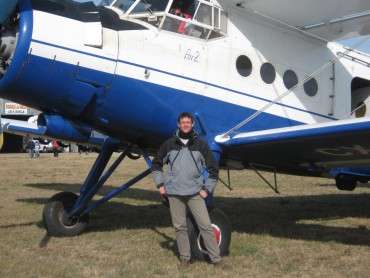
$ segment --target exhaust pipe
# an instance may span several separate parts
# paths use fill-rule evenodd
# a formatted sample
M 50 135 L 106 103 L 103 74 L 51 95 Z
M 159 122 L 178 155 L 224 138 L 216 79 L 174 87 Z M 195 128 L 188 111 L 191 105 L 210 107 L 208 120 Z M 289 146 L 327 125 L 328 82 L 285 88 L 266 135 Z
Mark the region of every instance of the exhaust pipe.
M 67 141 L 77 142 L 79 143 L 88 142 L 91 135 L 92 129 L 88 127 L 81 125 L 75 123 L 61 116 L 57 115 L 48 115 L 43 113 L 38 116 L 37 123 L 38 126 L 42 126 L 46 128 L 45 132 L 45 136 L 61 139 Z
M 98 146 L 102 146 L 107 137 L 95 131 L 90 127 L 83 124 L 78 123 L 65 118 L 59 115 L 50 115 L 42 113 L 37 118 L 37 124 L 39 128 L 42 127 L 44 128 L 44 132 L 43 136 L 54 138 L 70 142 L 94 145 Z

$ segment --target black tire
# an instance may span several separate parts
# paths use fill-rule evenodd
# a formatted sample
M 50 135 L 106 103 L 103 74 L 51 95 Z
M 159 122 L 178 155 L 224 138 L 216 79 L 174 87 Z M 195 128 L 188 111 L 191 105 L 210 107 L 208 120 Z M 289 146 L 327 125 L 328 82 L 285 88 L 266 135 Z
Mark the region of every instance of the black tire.
M 78 197 L 76 194 L 69 192 L 62 192 L 53 196 L 48 202 L 45 206 L 43 212 L 43 221 L 48 233 L 48 235 L 56 237 L 69 237 L 76 236 L 82 233 L 85 229 L 87 225 L 89 220 L 89 216 L 87 215 L 77 219 L 71 220 L 65 218 L 67 211 L 71 209 L 75 203 Z
M 357 186 L 357 180 L 350 176 L 349 175 L 339 174 L 336 178 L 336 185 L 338 190 L 347 191 L 354 191 Z
M 232 233 L 231 225 L 226 215 L 219 209 L 213 209 L 209 212 L 212 224 L 216 230 L 219 230 L 220 234 L 219 240 L 220 254 L 221 256 L 225 256 L 229 254 L 229 248 L 231 240 L 231 231 Z M 209 261 L 209 257 L 206 250 L 204 246 L 197 226 L 195 221 L 191 215 L 189 215 L 187 221 L 188 230 L 191 252 L 192 259 L 199 260 L 204 260 Z

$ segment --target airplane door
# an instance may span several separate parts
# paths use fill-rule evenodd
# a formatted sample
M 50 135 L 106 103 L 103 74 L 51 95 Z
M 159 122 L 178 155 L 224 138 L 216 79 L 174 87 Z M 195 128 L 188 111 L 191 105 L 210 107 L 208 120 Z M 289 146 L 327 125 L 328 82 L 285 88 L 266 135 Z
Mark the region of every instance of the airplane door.
M 104 102 L 104 95 L 108 91 L 113 80 L 117 64 L 118 48 L 118 35 L 117 31 L 111 29 L 103 28 L 100 22 L 85 22 L 83 29 L 85 31 L 82 36 L 82 42 L 84 45 L 84 50 L 90 54 L 88 57 L 81 56 L 77 64 L 74 84 L 72 86 L 67 99 L 66 100 L 74 116 L 80 115 L 90 103 L 92 99 L 96 96 L 96 102 L 99 103 Z M 80 97 L 75 97 L 77 95 Z

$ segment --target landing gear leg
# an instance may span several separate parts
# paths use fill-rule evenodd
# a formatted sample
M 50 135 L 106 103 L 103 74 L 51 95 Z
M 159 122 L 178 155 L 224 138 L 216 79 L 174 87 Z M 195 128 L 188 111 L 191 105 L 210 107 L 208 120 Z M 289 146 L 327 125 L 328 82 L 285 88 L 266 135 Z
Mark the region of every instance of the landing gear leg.
M 124 184 L 111 191 L 106 195 L 96 202 L 90 202 L 94 196 L 122 162 L 126 156 L 130 155 L 130 146 L 127 146 L 121 154 L 105 172 L 106 167 L 111 158 L 114 151 L 118 149 L 119 145 L 117 141 L 108 138 L 105 142 L 100 153 L 90 171 L 85 181 L 80 190 L 80 196 L 73 193 L 64 192 L 54 195 L 44 207 L 43 216 L 44 223 L 49 235 L 58 237 L 71 236 L 75 236 L 83 232 L 87 226 L 89 213 L 93 210 L 129 188 L 145 177 L 149 175 L 151 171 L 151 161 L 147 154 L 143 152 L 148 168 L 144 171 Z

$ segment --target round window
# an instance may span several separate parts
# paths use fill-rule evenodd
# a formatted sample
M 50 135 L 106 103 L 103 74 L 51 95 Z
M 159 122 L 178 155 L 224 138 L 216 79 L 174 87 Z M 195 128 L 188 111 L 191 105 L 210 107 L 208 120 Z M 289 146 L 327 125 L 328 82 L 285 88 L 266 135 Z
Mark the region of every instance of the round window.
M 283 80 L 284 84 L 287 89 L 291 89 L 292 88 L 298 84 L 298 78 L 296 73 L 292 70 L 288 70 L 284 73 Z
M 276 76 L 276 72 L 274 66 L 270 63 L 267 63 L 263 64 L 260 71 L 261 75 L 263 81 L 268 84 L 272 84 L 275 80 Z
M 246 56 L 244 55 L 242 55 L 238 57 L 236 61 L 236 67 L 238 72 L 241 76 L 245 77 L 249 76 L 252 72 L 252 63 L 250 59 Z
M 315 78 L 311 78 L 311 79 L 307 81 L 304 85 L 304 90 L 307 95 L 311 97 L 315 96 L 317 94 L 318 90 L 318 84 L 316 79 Z

